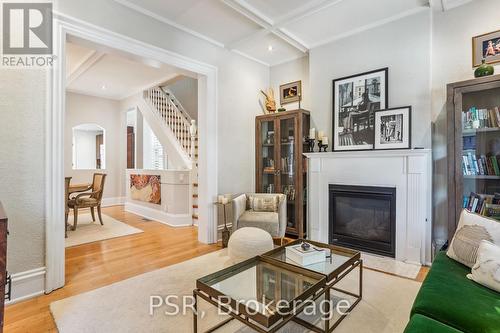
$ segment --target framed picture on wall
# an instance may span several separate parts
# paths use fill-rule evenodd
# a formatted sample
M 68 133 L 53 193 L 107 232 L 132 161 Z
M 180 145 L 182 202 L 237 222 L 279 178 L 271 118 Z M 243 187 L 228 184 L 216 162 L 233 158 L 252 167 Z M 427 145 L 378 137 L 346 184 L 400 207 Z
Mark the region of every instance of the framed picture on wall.
M 280 104 L 282 105 L 295 102 L 299 102 L 301 100 L 302 92 L 301 81 L 297 81 L 289 83 L 280 86 Z
M 484 57 L 486 64 L 496 63 L 500 62 L 500 30 L 473 37 L 472 39 L 473 59 L 473 67 L 480 66 Z
M 333 80 L 333 113 L 332 117 L 333 121 L 333 142 L 332 151 L 340 151 L 369 150 L 374 149 L 374 114 L 376 110 L 388 108 L 388 68 L 384 68 Z
M 411 149 L 411 106 L 402 107 L 375 111 L 374 149 L 378 150 L 397 149 Z

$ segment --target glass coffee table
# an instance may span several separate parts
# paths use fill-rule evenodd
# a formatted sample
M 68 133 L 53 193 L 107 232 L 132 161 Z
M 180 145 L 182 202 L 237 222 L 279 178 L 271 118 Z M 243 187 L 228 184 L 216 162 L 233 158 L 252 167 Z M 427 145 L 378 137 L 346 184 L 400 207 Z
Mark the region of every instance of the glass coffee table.
M 195 299 L 195 310 L 199 298 L 223 310 L 230 317 L 204 332 L 213 332 L 235 319 L 258 332 L 267 333 L 272 333 L 277 331 L 289 322 L 292 321 L 312 331 L 328 333 L 334 330 L 340 323 L 360 301 L 362 297 L 362 274 L 363 264 L 358 251 L 307 240 L 306 242 L 318 250 L 325 249 L 327 257 L 324 262 L 303 266 L 286 258 L 285 247 L 300 245 L 305 240 L 297 240 L 284 246 L 279 247 L 261 255 L 201 278 L 197 280 L 193 295 Z M 323 327 L 319 327 L 299 317 L 306 307 L 317 301 L 323 296 L 324 313 L 328 314 L 336 310 L 331 308 L 332 304 L 331 295 L 333 291 L 346 295 L 352 298 L 348 308 L 335 320 L 330 316 L 322 316 Z M 356 268 L 359 268 L 359 292 L 355 293 L 338 287 L 338 283 Z M 198 332 L 198 315 L 196 310 L 194 316 L 194 332 Z

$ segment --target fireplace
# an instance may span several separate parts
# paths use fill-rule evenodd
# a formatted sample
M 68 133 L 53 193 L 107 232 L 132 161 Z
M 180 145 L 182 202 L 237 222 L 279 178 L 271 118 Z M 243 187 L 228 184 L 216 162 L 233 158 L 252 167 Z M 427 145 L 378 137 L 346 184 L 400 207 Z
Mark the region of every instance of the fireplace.
M 396 188 L 390 187 L 356 186 L 337 185 L 329 184 L 329 238 L 330 244 L 343 246 L 395 258 L 396 216 Z

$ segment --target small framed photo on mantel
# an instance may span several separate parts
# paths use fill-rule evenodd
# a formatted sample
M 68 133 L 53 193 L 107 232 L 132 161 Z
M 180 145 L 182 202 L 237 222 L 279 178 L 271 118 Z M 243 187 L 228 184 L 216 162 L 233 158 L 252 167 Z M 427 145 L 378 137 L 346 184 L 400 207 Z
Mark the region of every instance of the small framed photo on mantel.
M 375 128 L 374 149 L 377 150 L 400 149 L 411 149 L 411 106 L 407 106 L 405 107 L 393 108 L 389 109 L 379 110 L 375 111 Z

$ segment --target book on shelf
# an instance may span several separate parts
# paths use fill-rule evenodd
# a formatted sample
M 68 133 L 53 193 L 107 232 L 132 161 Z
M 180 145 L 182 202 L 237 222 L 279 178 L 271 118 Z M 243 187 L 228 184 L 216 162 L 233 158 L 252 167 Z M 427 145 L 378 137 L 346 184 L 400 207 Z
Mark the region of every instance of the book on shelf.
M 471 192 L 470 195 L 464 195 L 463 200 L 463 207 L 471 212 L 476 213 L 481 215 L 500 219 L 500 193 L 488 194 L 482 194 Z
M 464 176 L 472 176 L 476 175 L 489 176 L 500 176 L 500 163 L 498 160 L 500 157 L 491 154 L 487 155 L 477 155 L 470 152 L 463 154 L 462 159 L 462 171 Z
M 462 122 L 464 130 L 470 129 L 493 128 L 500 128 L 500 112 L 499 107 L 495 107 L 491 109 L 479 109 L 475 107 L 471 107 L 468 111 L 462 113 Z

